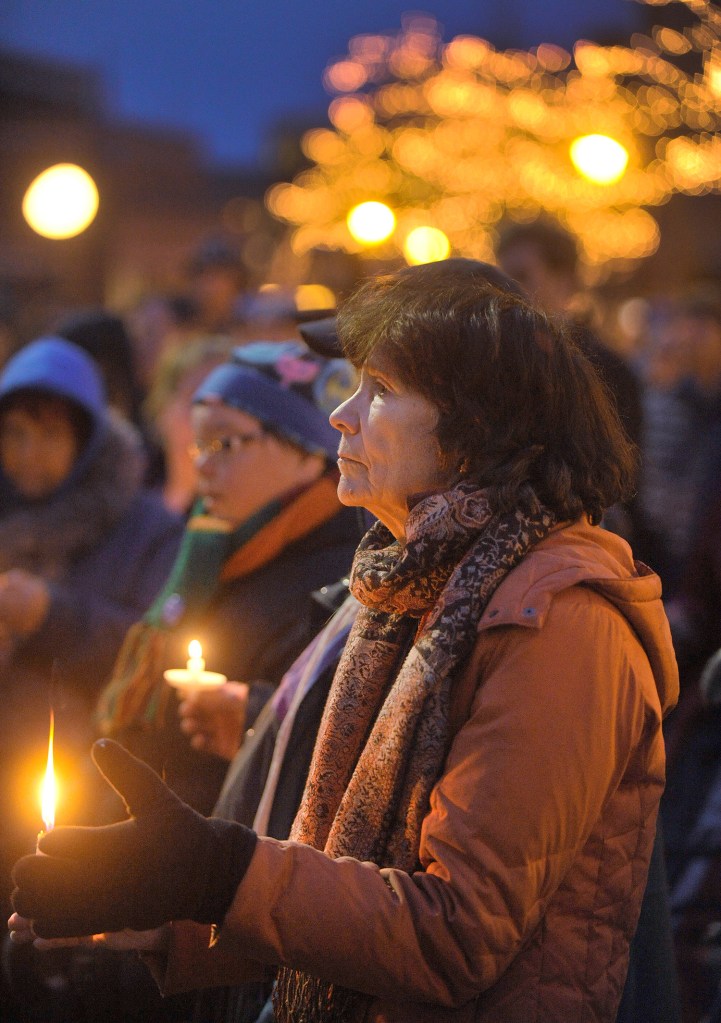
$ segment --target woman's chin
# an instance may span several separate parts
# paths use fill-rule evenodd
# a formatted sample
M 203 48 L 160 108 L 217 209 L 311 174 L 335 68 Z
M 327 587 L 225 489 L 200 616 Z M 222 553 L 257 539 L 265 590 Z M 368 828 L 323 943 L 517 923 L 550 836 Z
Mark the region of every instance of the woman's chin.
M 227 512 L 223 507 L 222 502 L 211 498 L 205 498 L 203 506 L 205 514 L 219 520 L 231 522 L 231 519 Z
M 363 506 L 363 502 L 360 496 L 358 486 L 341 474 L 337 489 L 338 498 L 341 504 L 348 506 Z

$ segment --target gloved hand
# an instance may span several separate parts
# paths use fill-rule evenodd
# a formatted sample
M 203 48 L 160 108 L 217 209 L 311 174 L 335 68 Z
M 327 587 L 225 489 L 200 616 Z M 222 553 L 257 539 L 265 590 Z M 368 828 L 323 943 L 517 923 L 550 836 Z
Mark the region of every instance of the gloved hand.
M 15 863 L 13 905 L 18 914 L 32 920 L 35 933 L 44 938 L 80 936 L 126 929 L 149 930 L 171 920 L 190 919 L 203 923 L 221 923 L 252 857 L 257 837 L 253 831 L 235 822 L 204 818 L 183 802 L 164 784 L 153 770 L 110 739 L 100 739 L 91 750 L 97 768 L 124 800 L 131 819 L 104 827 L 58 827 L 40 839 L 41 856 L 27 856 Z

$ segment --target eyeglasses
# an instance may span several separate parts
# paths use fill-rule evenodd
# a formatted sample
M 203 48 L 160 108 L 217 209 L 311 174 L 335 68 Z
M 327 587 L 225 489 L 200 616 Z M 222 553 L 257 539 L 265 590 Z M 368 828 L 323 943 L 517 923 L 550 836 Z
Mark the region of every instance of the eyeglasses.
M 190 457 L 194 461 L 201 457 L 212 457 L 218 455 L 224 458 L 234 454 L 248 446 L 263 439 L 266 433 L 256 434 L 238 434 L 204 440 L 197 439 L 189 446 L 188 451 Z

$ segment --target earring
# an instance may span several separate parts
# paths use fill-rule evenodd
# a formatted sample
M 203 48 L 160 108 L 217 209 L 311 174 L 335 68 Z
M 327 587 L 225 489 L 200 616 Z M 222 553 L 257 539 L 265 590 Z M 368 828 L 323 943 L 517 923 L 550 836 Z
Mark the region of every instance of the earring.
M 470 460 L 466 455 L 461 461 L 458 466 L 458 470 L 457 470 L 460 475 L 465 475 L 469 472 L 470 466 Z

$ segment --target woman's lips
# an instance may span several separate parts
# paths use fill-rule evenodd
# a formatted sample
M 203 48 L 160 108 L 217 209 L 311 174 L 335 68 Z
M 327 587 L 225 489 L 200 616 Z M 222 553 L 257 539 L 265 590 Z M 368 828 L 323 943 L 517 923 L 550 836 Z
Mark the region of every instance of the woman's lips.
M 359 464 L 364 464 L 360 460 L 354 457 L 348 453 L 344 451 L 338 450 L 338 462 L 352 463 Z

